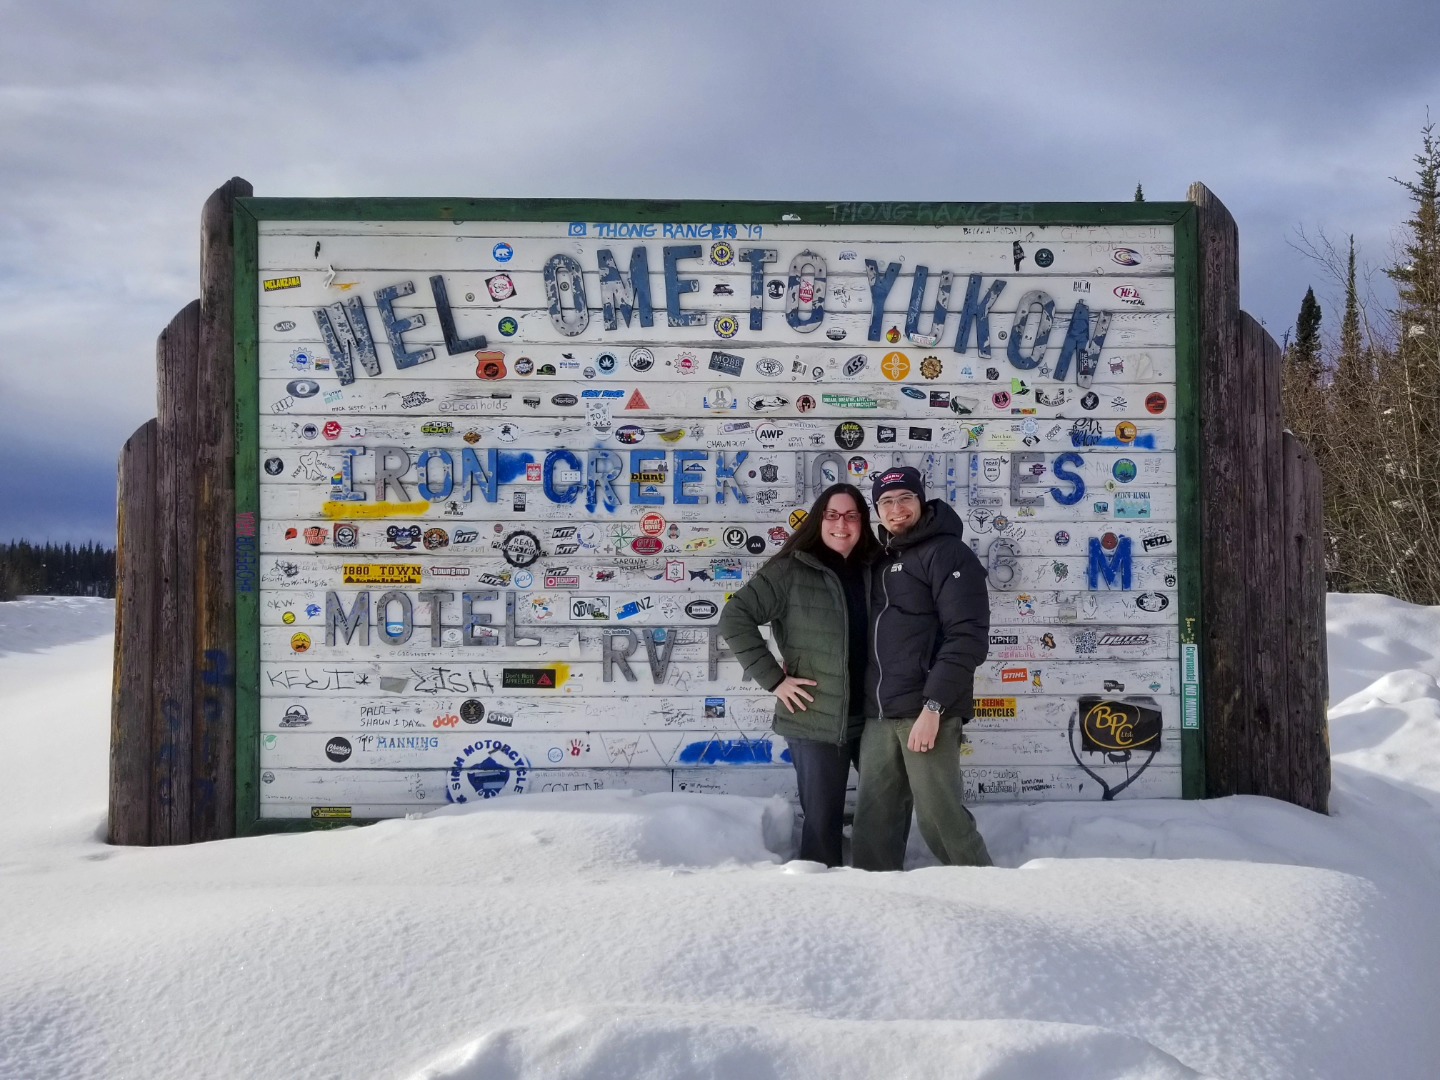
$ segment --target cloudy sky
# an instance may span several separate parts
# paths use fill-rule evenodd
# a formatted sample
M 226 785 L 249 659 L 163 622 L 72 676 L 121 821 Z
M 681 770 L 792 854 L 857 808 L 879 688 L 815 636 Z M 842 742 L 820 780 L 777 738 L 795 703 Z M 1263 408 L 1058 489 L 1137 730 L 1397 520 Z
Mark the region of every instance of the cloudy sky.
M 1335 328 L 1334 285 L 1292 246 L 1298 228 L 1356 237 L 1363 262 L 1384 266 L 1407 201 L 1389 176 L 1408 176 L 1429 107 L 1440 117 L 1440 4 L 1427 0 L 1166 3 L 764 2 L 308 2 L 0 1 L 0 304 L 0 538 L 113 541 L 115 464 L 124 439 L 154 413 L 154 338 L 198 290 L 199 211 L 211 191 L 235 174 L 266 196 L 535 196 L 1003 201 L 1128 201 L 1138 181 L 1151 201 L 1183 199 L 1190 181 L 1202 180 L 1227 204 L 1241 227 L 1243 305 L 1280 337 L 1312 283 Z

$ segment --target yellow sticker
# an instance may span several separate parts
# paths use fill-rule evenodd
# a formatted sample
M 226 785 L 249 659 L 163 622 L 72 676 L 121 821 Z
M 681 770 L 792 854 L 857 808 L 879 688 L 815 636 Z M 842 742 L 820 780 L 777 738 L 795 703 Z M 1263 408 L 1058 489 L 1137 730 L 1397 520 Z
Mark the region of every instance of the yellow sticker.
M 798 529 L 805 521 L 808 516 L 807 511 L 800 509 L 796 509 L 789 515 L 789 524 L 792 529 Z
M 262 283 L 263 289 L 267 292 L 300 287 L 301 281 L 300 276 L 289 276 L 280 278 L 264 279 Z
M 303 653 L 308 652 L 311 646 L 311 638 L 306 632 L 298 632 L 292 635 L 291 642 L 292 650 L 298 653 Z
M 381 502 L 366 504 L 342 501 L 326 501 L 322 507 L 322 513 L 328 519 L 346 518 L 369 519 L 410 516 L 415 517 L 424 517 L 429 511 L 432 503 L 419 501 L 405 503 L 389 502 Z
M 348 806 L 311 806 L 311 819 L 352 819 L 352 808 Z
M 343 584 L 350 584 L 417 585 L 421 584 L 422 567 L 418 564 L 347 564 L 343 565 Z
M 887 379 L 894 381 L 902 380 L 909 375 L 911 367 L 908 357 L 903 353 L 897 351 L 886 354 L 880 365 L 880 369 Z
M 287 625 L 294 624 L 296 617 L 294 613 L 295 612 L 287 611 L 282 614 L 282 621 Z
M 974 705 L 974 719 L 1014 719 L 1017 715 L 1017 699 L 1012 697 L 1007 698 L 999 697 L 976 697 Z

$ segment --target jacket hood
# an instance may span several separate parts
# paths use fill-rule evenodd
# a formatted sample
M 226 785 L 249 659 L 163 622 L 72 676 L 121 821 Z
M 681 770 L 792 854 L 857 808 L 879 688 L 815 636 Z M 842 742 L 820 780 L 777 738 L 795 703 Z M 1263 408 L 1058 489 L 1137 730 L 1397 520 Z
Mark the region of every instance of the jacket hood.
M 879 538 L 888 551 L 901 550 L 938 535 L 949 534 L 959 539 L 963 539 L 963 522 L 949 504 L 939 499 L 930 499 L 923 505 L 921 518 L 914 527 L 899 536 L 892 536 L 883 525 L 879 526 Z

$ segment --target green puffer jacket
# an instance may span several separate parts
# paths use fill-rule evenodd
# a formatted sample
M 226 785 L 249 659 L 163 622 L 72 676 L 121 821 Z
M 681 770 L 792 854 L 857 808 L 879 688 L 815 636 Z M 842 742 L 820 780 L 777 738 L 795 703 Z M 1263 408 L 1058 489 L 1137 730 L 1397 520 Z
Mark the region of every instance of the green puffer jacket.
M 777 698 L 773 730 L 781 736 L 820 740 L 838 745 L 861 734 L 863 717 L 850 718 L 849 665 L 866 663 L 866 656 L 849 656 L 847 609 L 840 577 L 809 553 L 799 552 L 769 562 L 725 605 L 717 628 L 745 670 L 763 689 L 774 689 L 786 675 L 815 680 L 817 686 L 804 688 L 816 699 L 792 714 Z M 760 634 L 759 627 L 768 623 L 784 663 L 783 669 Z

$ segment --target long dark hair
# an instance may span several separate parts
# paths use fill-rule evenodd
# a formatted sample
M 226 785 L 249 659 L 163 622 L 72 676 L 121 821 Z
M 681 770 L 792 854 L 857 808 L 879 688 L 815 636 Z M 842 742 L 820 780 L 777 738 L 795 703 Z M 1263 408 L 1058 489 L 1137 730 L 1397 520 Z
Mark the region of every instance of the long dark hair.
M 801 526 L 794 531 L 774 557 L 778 559 L 799 552 L 815 554 L 821 549 L 826 549 L 820 531 L 824 511 L 831 497 L 837 494 L 845 494 L 852 497 L 860 513 L 860 536 L 849 557 L 868 561 L 881 546 L 871 528 L 870 511 L 862 493 L 856 486 L 846 482 L 837 482 L 820 493 Z

